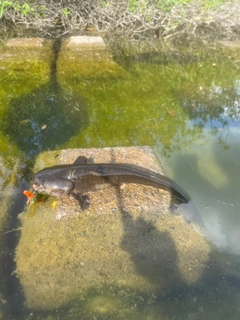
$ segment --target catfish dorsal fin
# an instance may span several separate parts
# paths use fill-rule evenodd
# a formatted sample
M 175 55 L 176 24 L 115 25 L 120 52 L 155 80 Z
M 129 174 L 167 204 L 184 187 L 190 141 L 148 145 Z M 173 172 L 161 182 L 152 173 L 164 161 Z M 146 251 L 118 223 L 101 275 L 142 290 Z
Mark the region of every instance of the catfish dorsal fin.
M 78 156 L 74 162 L 72 163 L 76 165 L 77 164 L 82 164 L 80 165 L 89 164 L 93 163 L 93 159 L 92 158 L 88 158 L 84 156 Z

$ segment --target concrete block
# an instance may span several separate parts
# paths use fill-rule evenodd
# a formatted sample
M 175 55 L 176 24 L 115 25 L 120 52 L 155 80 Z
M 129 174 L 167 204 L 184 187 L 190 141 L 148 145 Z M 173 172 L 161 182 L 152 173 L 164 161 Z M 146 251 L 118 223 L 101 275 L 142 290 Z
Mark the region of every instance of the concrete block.
M 24 291 L 28 307 L 39 309 L 54 309 L 65 305 L 77 300 L 87 301 L 93 292 L 114 292 L 114 301 L 130 295 L 135 296 L 141 294 L 152 299 L 154 295 L 165 295 L 174 287 L 183 284 L 193 284 L 199 281 L 208 268 L 211 245 L 181 214 L 176 215 L 171 210 L 171 195 L 168 191 L 141 185 L 127 184 L 117 190 L 113 187 L 102 189 L 89 193 L 91 203 L 87 210 L 82 211 L 76 201 L 67 197 L 59 198 L 57 206 L 54 210 L 52 204 L 55 198 L 51 196 L 47 201 L 26 207 L 25 212 L 21 214 L 22 228 L 22 233 L 16 252 L 16 271 Z M 79 149 L 45 152 L 37 158 L 36 171 L 46 166 L 71 163 L 80 155 L 87 157 L 92 157 L 95 163 L 119 162 L 136 164 L 158 172 L 163 172 L 153 149 L 149 147 L 130 147 L 126 148 Z

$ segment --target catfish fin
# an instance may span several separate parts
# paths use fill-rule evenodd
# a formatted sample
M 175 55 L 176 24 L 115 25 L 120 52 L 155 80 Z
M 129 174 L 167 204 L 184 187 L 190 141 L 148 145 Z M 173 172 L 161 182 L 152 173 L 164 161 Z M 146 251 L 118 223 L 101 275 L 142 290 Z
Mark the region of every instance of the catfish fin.
M 76 165 L 77 164 L 82 165 L 86 164 L 90 164 L 94 162 L 93 161 L 92 157 L 90 158 L 88 158 L 84 156 L 78 156 L 74 162 L 72 163 Z
M 71 195 L 78 201 L 80 206 L 82 210 L 86 210 L 89 206 L 90 204 L 90 200 L 88 196 L 83 194 L 72 192 Z
M 73 163 L 74 164 L 79 164 L 83 165 L 84 164 L 88 164 L 88 158 L 84 156 L 78 156 Z

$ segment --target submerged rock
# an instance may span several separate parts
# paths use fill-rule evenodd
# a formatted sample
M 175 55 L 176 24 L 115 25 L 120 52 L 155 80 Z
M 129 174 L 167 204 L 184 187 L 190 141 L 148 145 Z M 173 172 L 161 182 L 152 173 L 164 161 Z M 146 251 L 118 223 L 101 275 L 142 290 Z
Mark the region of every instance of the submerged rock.
M 47 201 L 26 207 L 26 211 L 21 214 L 22 232 L 16 252 L 17 273 L 25 294 L 28 307 L 40 309 L 52 309 L 62 306 L 78 299 L 83 299 L 93 290 L 100 290 L 109 288 L 139 294 L 165 296 L 177 287 L 196 284 L 217 271 L 211 263 L 212 246 L 204 235 L 198 229 L 194 223 L 196 213 L 189 215 L 187 220 L 184 214 L 184 210 L 174 210 L 175 205 L 171 202 L 171 195 L 168 191 L 140 185 L 128 184 L 117 190 L 113 187 L 89 193 L 91 202 L 90 207 L 82 212 L 77 201 L 66 197 L 59 199 L 56 208 L 52 209 L 53 197 L 49 197 Z M 36 164 L 36 171 L 46 166 L 71 163 L 80 155 L 93 158 L 96 163 L 122 162 L 137 164 L 161 173 L 161 169 L 153 150 L 148 147 L 131 147 L 127 148 L 79 149 L 71 149 L 58 152 L 46 152 L 38 156 Z

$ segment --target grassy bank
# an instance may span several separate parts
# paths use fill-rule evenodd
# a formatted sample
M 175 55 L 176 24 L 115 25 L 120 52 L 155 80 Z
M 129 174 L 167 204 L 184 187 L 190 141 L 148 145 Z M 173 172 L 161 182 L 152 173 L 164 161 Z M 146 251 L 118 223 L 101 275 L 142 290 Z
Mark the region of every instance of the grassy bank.
M 64 0 L 60 1 L 48 0 L 37 1 L 37 0 L 17 1 L 2 0 L 0 3 L 0 26 L 3 32 L 7 32 L 10 27 L 14 27 L 16 31 L 16 36 L 36 34 L 40 36 L 51 38 L 52 37 L 78 34 L 82 34 L 88 32 L 106 32 L 123 33 L 129 37 L 139 38 L 148 37 L 153 37 L 174 38 L 175 36 L 184 35 L 202 36 L 216 39 L 238 39 L 240 34 L 240 11 L 239 0 L 226 1 L 222 0 L 200 0 L 196 1 L 188 0 L 91 0 L 74 1 Z

